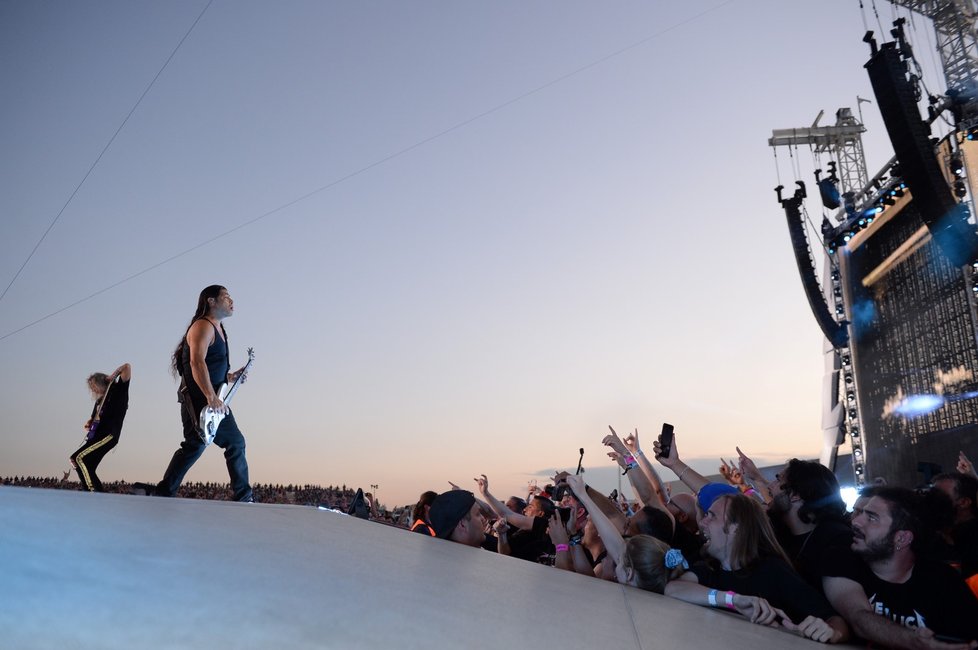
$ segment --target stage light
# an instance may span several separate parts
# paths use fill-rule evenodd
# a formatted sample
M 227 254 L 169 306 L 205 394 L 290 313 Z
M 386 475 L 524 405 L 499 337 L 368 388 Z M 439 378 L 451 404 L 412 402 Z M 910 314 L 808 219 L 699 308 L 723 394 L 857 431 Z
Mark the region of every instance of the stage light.
M 844 378 L 846 385 L 852 385 L 854 382 L 852 375 L 848 374 L 846 374 Z
M 954 184 L 954 192 L 955 196 L 959 199 L 964 199 L 967 195 L 967 190 L 964 181 L 960 180 L 956 180 Z
M 887 195 L 882 201 L 883 205 L 887 206 L 891 206 L 895 205 L 895 200 Z
M 850 363 L 850 359 L 849 355 L 842 355 L 841 360 L 842 364 L 848 366 Z
M 857 418 L 858 414 L 857 410 L 853 408 L 848 410 L 849 418 L 854 420 Z
M 853 402 L 855 401 L 855 394 L 853 391 L 849 391 L 846 396 L 848 401 Z
M 853 456 L 856 460 L 861 462 L 863 454 L 861 449 L 857 448 L 853 450 Z
M 950 169 L 954 175 L 960 177 L 964 176 L 964 170 L 962 160 L 959 155 L 955 155 L 951 157 L 950 164 Z
M 858 427 L 854 426 L 853 425 L 850 432 L 850 436 L 853 438 L 859 438 L 860 432 Z

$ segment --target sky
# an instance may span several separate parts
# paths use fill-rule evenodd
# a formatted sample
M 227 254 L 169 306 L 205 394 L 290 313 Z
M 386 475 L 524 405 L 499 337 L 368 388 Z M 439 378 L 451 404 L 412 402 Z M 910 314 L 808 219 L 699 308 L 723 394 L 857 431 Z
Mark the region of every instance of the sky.
M 600 442 L 610 424 L 622 433 L 637 428 L 647 449 L 665 420 L 675 425 L 677 449 L 697 468 L 710 473 L 739 446 L 761 463 L 820 454 L 823 341 L 803 293 L 774 186 L 807 180 L 817 162 L 808 149 L 773 152 L 766 142 L 773 129 L 834 122 L 834 110 L 873 96 L 863 65 L 870 53 L 861 36 L 898 16 L 889 4 L 844 0 L 712 0 L 700 2 L 340 2 L 7 0 L 0 7 L 0 249 L 0 341 L 0 475 L 61 476 L 93 405 L 84 381 L 90 373 L 133 364 L 130 404 L 120 444 L 98 467 L 103 480 L 158 481 L 182 436 L 169 357 L 191 319 L 200 289 L 213 283 L 227 285 L 236 306 L 226 325 L 234 365 L 254 346 L 256 365 L 233 405 L 247 442 L 252 482 L 362 486 L 390 505 L 412 503 L 427 489 L 474 488 L 473 477 L 485 473 L 496 496 L 524 493 L 528 481 L 576 467 L 581 447 L 589 482 L 608 491 L 618 483 Z M 874 103 L 863 104 L 864 147 L 871 175 L 892 152 Z M 909 35 L 939 90 L 928 24 L 916 17 Z M 208 449 L 186 480 L 227 481 L 223 457 Z M 809 199 L 807 209 L 819 221 L 821 207 Z

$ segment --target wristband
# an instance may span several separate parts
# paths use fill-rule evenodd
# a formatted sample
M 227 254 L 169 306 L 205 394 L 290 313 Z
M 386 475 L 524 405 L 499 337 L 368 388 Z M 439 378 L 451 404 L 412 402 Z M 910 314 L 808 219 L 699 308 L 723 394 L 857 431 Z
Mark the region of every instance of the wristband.
M 578 546 L 581 542 L 583 537 L 583 533 L 577 533 L 569 538 L 569 546 Z
M 734 602 L 735 592 L 731 591 L 727 591 L 725 594 L 725 604 L 728 609 L 735 610 Z
M 745 491 L 744 489 L 744 494 L 748 496 L 752 496 L 757 494 L 756 490 L 752 487 L 748 487 Z
M 711 607 L 718 607 L 717 600 L 717 595 L 718 591 L 715 589 L 709 590 L 708 598 L 708 602 Z
M 643 451 L 640 448 L 633 453 L 633 457 L 636 458 L 640 457 L 644 455 Z
M 682 481 L 683 477 L 690 467 L 687 465 L 678 476 L 679 481 Z
M 630 454 L 624 457 L 625 464 L 630 466 L 636 463 L 635 459 L 633 455 Z
M 569 550 L 569 545 L 565 543 L 561 543 L 563 544 L 559 544 L 555 545 L 555 548 L 556 552 L 565 552 Z

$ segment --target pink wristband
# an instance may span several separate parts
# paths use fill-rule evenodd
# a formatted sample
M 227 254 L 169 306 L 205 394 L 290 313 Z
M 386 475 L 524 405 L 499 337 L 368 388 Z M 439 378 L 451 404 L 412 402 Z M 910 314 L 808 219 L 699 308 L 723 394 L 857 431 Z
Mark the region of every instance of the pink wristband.
M 569 545 L 567 544 L 556 544 L 555 548 L 557 552 L 565 552 L 569 550 Z
M 734 602 L 735 592 L 731 591 L 727 591 L 725 594 L 725 606 L 731 610 L 735 610 Z

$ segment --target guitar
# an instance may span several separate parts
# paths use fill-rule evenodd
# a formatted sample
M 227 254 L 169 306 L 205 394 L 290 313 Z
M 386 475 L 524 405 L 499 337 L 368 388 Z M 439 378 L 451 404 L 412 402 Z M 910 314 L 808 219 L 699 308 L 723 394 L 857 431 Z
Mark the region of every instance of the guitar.
M 215 438 L 218 427 L 226 415 L 207 406 L 200 411 L 198 433 L 205 445 L 211 444 Z M 229 387 L 227 382 L 221 384 L 217 395 L 227 407 L 240 385 L 244 380 L 255 358 L 253 347 L 247 350 L 248 361 L 233 383 Z

